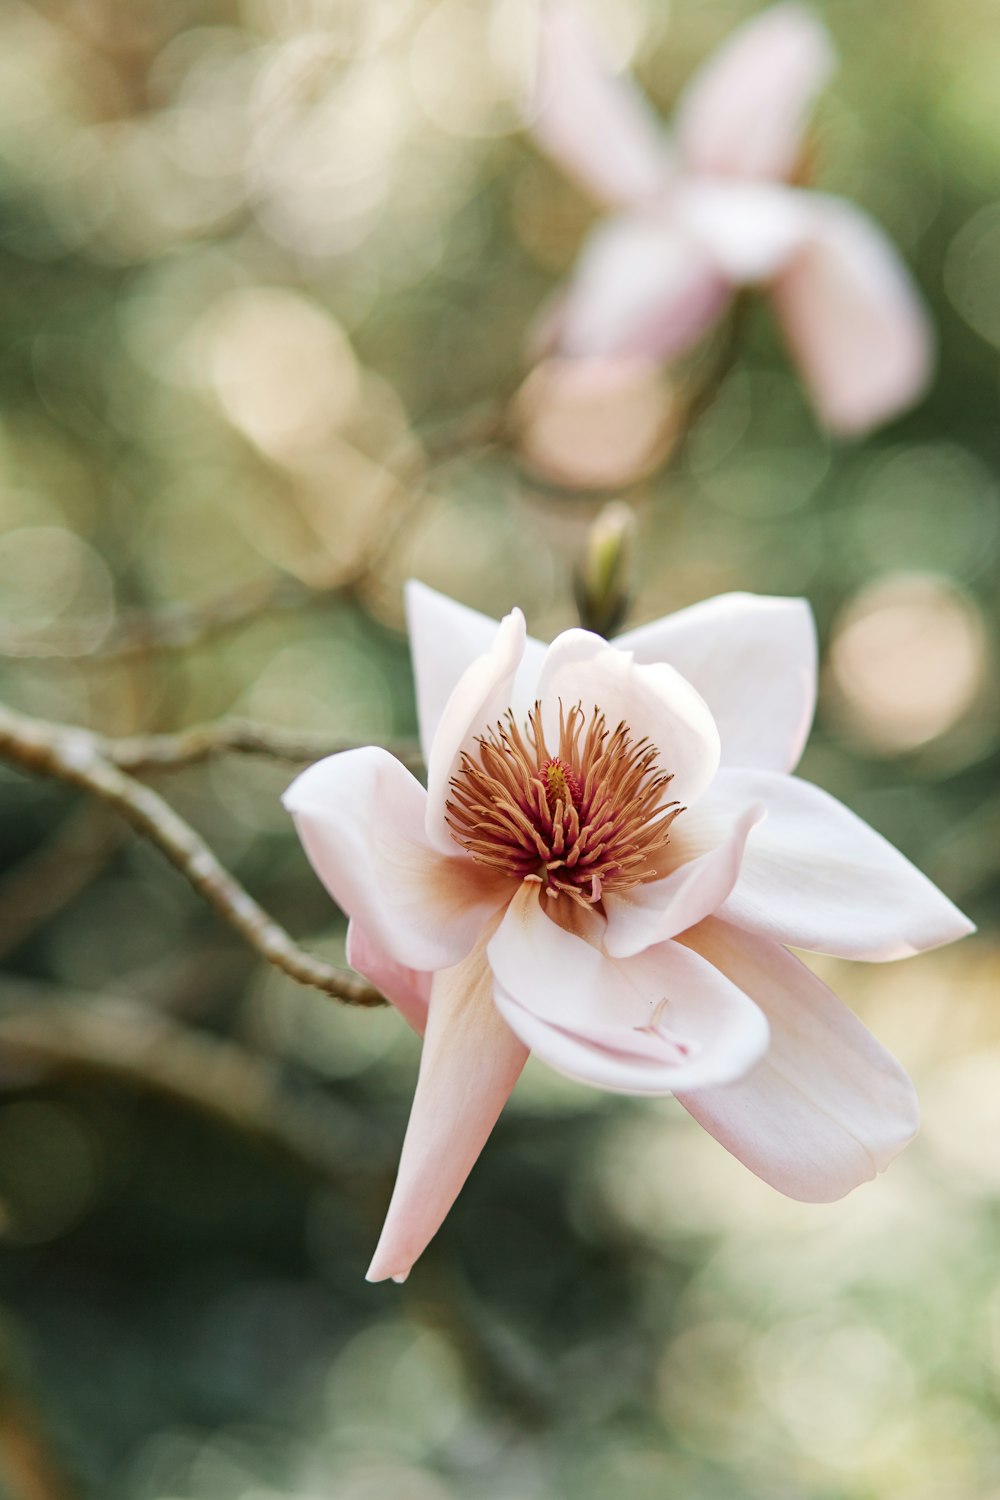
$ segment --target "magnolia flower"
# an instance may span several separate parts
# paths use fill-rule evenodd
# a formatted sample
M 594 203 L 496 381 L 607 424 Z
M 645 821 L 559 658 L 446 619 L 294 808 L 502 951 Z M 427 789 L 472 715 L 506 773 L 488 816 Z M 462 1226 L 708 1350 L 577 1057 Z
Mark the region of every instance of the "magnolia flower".
M 403 1280 L 447 1214 L 531 1052 L 565 1075 L 605 1090 L 676 1097 L 705 1128 L 758 1175 L 792 1198 L 834 1200 L 886 1166 L 916 1130 L 917 1110 L 912 1085 L 898 1064 L 786 945 L 861 959 L 895 960 L 971 932 L 968 920 L 890 844 L 826 793 L 792 775 L 812 718 L 816 677 L 815 629 L 805 601 L 735 594 L 713 599 L 628 633 L 612 643 L 575 628 L 546 646 L 528 637 L 519 609 L 498 624 L 414 582 L 407 597 L 427 791 L 384 748 L 368 747 L 331 756 L 302 773 L 285 795 L 308 856 L 332 896 L 349 916 L 348 957 L 424 1036 L 420 1071 L 394 1193 L 368 1278 Z
M 551 2 L 543 13 L 537 93 L 531 129 L 545 151 L 611 214 L 588 238 L 568 287 L 545 318 L 536 346 L 566 356 L 673 359 L 697 343 L 724 311 L 738 287 L 766 286 L 787 343 L 823 422 L 843 435 L 861 432 L 897 414 L 920 396 L 930 376 L 933 342 L 927 316 L 899 256 L 873 221 L 845 200 L 787 186 L 799 156 L 808 107 L 832 71 L 834 58 L 827 32 L 806 8 L 782 3 L 743 24 L 697 74 L 680 97 L 672 133 L 667 136 L 634 86 L 608 69 L 581 21 L 571 9 Z

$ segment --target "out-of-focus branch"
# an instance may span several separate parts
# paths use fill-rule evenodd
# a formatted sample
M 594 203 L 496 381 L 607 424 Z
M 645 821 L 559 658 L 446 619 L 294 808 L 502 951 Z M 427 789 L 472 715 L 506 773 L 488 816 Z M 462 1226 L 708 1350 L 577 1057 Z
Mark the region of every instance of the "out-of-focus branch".
M 237 718 L 224 718 L 217 721 L 190 727 L 177 732 L 114 739 L 100 738 L 101 753 L 116 766 L 132 773 L 191 765 L 227 753 L 258 755 L 289 762 L 309 762 L 353 747 L 322 732 L 282 729 Z M 393 755 L 409 768 L 415 769 L 423 765 L 419 747 L 415 742 L 403 741 L 389 747 Z
M 0 878 L 0 957 L 5 956 L 29 938 L 33 932 L 76 896 L 102 870 L 122 841 L 122 826 L 95 803 L 85 803 L 74 809 L 49 838 Z
M 0 706 L 0 757 L 16 766 L 84 790 L 109 805 L 162 852 L 227 923 L 267 961 L 300 982 L 319 989 L 348 1004 L 370 1006 L 385 1003 L 381 995 L 364 980 L 301 949 L 288 934 L 229 873 L 198 834 L 157 792 L 130 776 L 107 758 L 97 737 L 85 731 L 22 716 Z
M 0 1375 L 0 1487 L 9 1500 L 79 1500 L 79 1490 L 70 1480 L 54 1453 L 42 1425 L 23 1393 L 7 1375 Z
M 146 656 L 150 651 L 180 653 L 239 628 L 264 615 L 330 605 L 340 599 L 356 597 L 389 556 L 414 521 L 427 494 L 429 477 L 440 467 L 466 453 L 484 451 L 501 438 L 505 413 L 502 401 L 477 407 L 414 448 L 416 459 L 410 461 L 411 474 L 388 474 L 395 484 L 409 484 L 406 501 L 389 516 L 380 511 L 369 540 L 351 565 L 308 581 L 288 575 L 251 580 L 199 604 L 171 603 L 146 610 L 124 609 L 108 634 L 96 643 L 71 630 L 28 639 L 0 635 L 0 656 L 28 660 L 96 661 L 112 664 Z
M 32 981 L 18 980 L 0 985 L 0 1082 L 5 1067 L 19 1077 L 27 1070 L 49 1076 L 101 1076 L 172 1099 L 285 1151 L 304 1165 L 327 1176 L 351 1162 L 360 1145 L 361 1125 L 345 1104 L 318 1092 L 287 1089 L 278 1066 L 235 1043 L 192 1027 L 132 1000 L 62 992 Z

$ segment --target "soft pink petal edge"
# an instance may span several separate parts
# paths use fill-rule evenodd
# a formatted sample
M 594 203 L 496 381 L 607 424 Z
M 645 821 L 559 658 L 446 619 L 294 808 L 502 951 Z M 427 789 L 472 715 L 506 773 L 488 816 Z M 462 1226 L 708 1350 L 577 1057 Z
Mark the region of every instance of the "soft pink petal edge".
M 810 108 L 835 68 L 836 56 L 829 34 L 814 13 L 805 6 L 791 3 L 771 7 L 742 25 L 707 59 L 685 88 L 675 112 L 675 127 L 684 165 L 692 171 L 729 176 L 781 179 L 789 177 L 796 165 Z
M 620 635 L 612 644 L 634 653 L 637 663 L 668 662 L 694 686 L 710 709 L 720 732 L 722 765 L 746 765 L 786 771 L 796 765 L 809 733 L 815 709 L 818 653 L 813 613 L 805 599 L 733 593 L 706 600 Z
M 885 1169 L 915 1134 L 920 1120 L 914 1087 L 902 1067 L 814 974 L 782 947 L 711 918 L 682 939 L 754 999 L 768 1019 L 772 1041 L 765 1059 L 744 1078 L 726 1086 L 679 1095 L 680 1102 L 704 1128 L 755 1174 L 788 1197 L 809 1202 L 833 1202 Z
M 395 1185 L 384 1226 L 367 1275 L 369 1281 L 404 1280 L 444 1220 L 485 1143 L 525 1063 L 529 1051 L 502 1020 L 492 1001 L 492 981 L 482 942 L 459 966 L 434 976 L 419 1075 Z
M 429 846 L 424 830 L 426 792 L 400 762 L 380 747 L 366 747 L 325 758 L 306 770 L 287 788 L 282 801 L 293 817 L 309 861 L 334 900 L 349 917 L 357 919 L 383 951 L 397 963 L 422 971 L 453 966 L 471 950 L 482 928 L 504 897 L 489 873 L 466 858 L 448 859 Z

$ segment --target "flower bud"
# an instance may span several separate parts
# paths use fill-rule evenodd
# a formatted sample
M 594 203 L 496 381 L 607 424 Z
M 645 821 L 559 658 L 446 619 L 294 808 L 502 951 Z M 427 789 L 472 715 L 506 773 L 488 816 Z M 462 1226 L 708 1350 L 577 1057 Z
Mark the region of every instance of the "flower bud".
M 579 617 L 583 627 L 608 638 L 624 622 L 631 601 L 633 560 L 636 519 L 631 507 L 622 500 L 614 500 L 605 505 L 591 525 L 582 559 L 575 572 L 574 589 Z

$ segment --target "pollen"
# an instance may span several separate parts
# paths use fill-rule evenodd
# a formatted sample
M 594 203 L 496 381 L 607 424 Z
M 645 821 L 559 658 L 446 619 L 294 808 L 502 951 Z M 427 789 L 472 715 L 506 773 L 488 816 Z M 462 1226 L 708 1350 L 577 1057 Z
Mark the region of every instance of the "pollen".
M 478 861 L 520 880 L 537 881 L 548 898 L 563 895 L 588 908 L 598 904 L 604 896 L 659 877 L 663 873 L 659 857 L 668 842 L 670 827 L 682 808 L 666 796 L 672 775 L 662 767 L 659 751 L 647 738 L 635 739 L 624 721 L 610 729 L 605 715 L 596 705 L 588 719 L 580 703 L 559 714 L 559 741 L 554 755 L 545 740 L 540 703 L 536 702 L 522 730 L 511 711 L 475 741 L 475 752 L 465 753 L 450 788 L 446 817 L 455 839 Z

